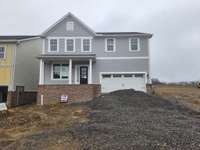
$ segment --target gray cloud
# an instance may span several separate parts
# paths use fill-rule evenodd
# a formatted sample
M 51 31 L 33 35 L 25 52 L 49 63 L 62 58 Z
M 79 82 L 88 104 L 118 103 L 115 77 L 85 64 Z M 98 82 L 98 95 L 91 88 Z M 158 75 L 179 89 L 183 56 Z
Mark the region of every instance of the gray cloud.
M 199 61 L 200 51 L 200 22 L 199 18 L 200 10 L 200 0 L 152 0 L 125 0 L 83 0 L 36 0 L 20 0 L 16 1 L 10 0 L 0 0 L 0 16 L 1 20 L 0 25 L 0 35 L 27 34 L 39 34 L 60 18 L 70 11 L 76 15 L 82 20 L 96 31 L 132 31 L 149 32 L 154 34 L 154 36 L 151 40 L 151 65 L 153 77 L 157 77 L 165 81 L 200 80 L 200 65 Z

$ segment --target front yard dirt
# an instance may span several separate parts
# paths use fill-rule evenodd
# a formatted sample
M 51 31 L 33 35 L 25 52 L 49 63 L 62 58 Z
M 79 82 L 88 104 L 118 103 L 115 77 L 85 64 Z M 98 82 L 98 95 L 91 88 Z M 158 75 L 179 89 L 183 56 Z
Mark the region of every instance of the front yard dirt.
M 180 104 L 170 100 L 163 99 L 157 96 L 153 96 L 131 90 L 123 90 L 100 96 L 92 101 L 83 103 L 68 105 L 61 105 L 38 107 L 40 106 L 25 106 L 13 109 L 10 110 L 7 120 L 2 118 L 0 121 L 0 148 L 8 150 L 64 150 L 68 149 L 77 150 L 90 150 L 97 149 L 101 150 L 106 149 L 117 149 L 121 150 L 134 149 L 140 150 L 147 149 L 154 150 L 159 149 L 163 150 L 174 149 L 187 149 L 200 150 L 200 114 Z

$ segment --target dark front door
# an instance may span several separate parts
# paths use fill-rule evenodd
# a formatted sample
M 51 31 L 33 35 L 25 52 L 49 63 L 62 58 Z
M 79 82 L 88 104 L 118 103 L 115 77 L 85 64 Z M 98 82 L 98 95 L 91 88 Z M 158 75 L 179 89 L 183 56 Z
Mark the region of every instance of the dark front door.
M 88 84 L 88 67 L 86 66 L 81 66 L 80 69 L 80 84 Z

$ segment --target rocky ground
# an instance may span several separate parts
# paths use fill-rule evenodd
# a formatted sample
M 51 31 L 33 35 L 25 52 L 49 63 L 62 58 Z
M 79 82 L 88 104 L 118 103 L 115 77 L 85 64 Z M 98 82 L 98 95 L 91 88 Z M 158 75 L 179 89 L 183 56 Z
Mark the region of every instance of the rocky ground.
M 147 149 L 158 150 L 179 149 L 187 149 L 200 150 L 200 114 L 197 112 L 187 108 L 181 104 L 163 99 L 157 96 L 153 96 L 131 90 L 123 90 L 100 96 L 92 101 L 84 103 L 69 105 L 70 106 L 64 105 L 43 107 L 34 109 L 31 107 L 12 111 L 13 114 L 9 116 L 6 122 L 2 120 L 0 122 L 1 126 L 0 135 L 0 148 L 8 150 L 36 150 L 40 149 L 47 150 L 61 150 L 72 149 L 91 150 L 96 149 L 100 150 L 107 149 L 117 149 L 121 150 L 134 149 L 140 150 Z M 21 114 L 22 120 L 29 120 L 19 122 L 15 119 L 14 124 L 12 124 L 12 120 Z M 11 124 L 10 126 L 6 127 L 6 124 Z M 15 126 L 19 129 L 14 130 Z M 27 114 L 23 113 L 30 112 Z M 24 128 L 19 127 L 24 126 Z

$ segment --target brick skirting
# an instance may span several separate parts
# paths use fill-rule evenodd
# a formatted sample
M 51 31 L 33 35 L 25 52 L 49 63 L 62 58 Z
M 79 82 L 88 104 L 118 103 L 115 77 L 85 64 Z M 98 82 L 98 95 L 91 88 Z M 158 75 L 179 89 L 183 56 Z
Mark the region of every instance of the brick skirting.
M 101 92 L 101 86 L 98 84 L 88 84 L 84 85 L 39 85 L 38 90 L 37 103 L 39 104 L 43 103 L 44 104 L 51 104 L 60 103 L 61 99 L 61 95 L 67 95 L 68 97 L 68 103 L 72 103 L 86 101 L 91 100 L 95 97 L 99 96 Z M 41 97 L 43 97 L 43 102 L 41 101 Z
M 17 97 L 17 93 L 15 91 L 13 92 L 8 92 L 7 97 L 7 105 L 8 107 L 12 107 L 22 105 L 35 103 L 37 98 L 37 92 L 28 92 L 30 91 L 26 92 L 28 91 L 21 92 Z

